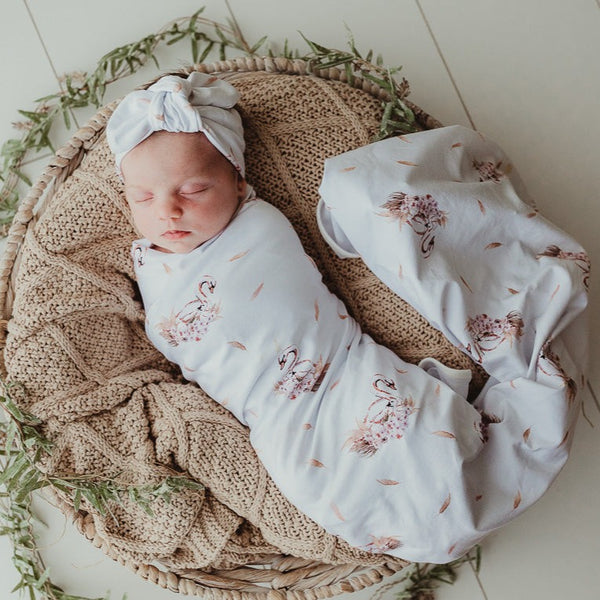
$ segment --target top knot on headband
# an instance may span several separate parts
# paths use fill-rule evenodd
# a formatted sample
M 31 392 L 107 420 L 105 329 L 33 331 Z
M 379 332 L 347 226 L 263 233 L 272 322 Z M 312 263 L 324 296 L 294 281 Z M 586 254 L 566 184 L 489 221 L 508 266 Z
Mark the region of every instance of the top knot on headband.
M 132 149 L 156 131 L 204 133 L 211 143 L 230 161 L 243 177 L 245 176 L 243 126 L 240 116 L 234 107 L 240 95 L 232 85 L 214 76 L 193 71 L 187 78 L 172 75 L 164 76 L 146 90 L 137 90 L 130 93 L 117 106 L 106 127 L 107 140 L 114 155 L 118 172 L 120 172 L 122 159 Z

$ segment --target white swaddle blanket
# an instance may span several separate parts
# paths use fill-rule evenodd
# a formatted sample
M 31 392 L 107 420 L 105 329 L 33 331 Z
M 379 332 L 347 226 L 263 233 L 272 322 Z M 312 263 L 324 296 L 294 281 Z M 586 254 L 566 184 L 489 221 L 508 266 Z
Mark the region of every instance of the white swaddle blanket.
M 508 165 L 502 151 L 465 127 L 449 127 L 379 142 L 327 161 L 319 210 L 322 232 L 341 256 L 361 256 L 373 271 L 457 345 L 485 367 L 492 377 L 473 405 L 466 401 L 466 378 L 427 358 L 421 368 L 407 363 L 363 333 L 340 301 L 328 291 L 285 216 L 262 200 L 248 200 L 225 230 L 187 255 L 156 252 L 145 239 L 133 243 L 133 257 L 147 315 L 147 333 L 156 347 L 251 430 L 250 439 L 266 469 L 289 500 L 327 530 L 364 549 L 419 561 L 446 562 L 463 554 L 484 535 L 515 517 L 542 495 L 561 468 L 567 456 L 578 411 L 576 392 L 580 386 L 586 336 L 581 314 L 585 306 L 589 262 L 577 243 L 519 200 L 506 173 Z

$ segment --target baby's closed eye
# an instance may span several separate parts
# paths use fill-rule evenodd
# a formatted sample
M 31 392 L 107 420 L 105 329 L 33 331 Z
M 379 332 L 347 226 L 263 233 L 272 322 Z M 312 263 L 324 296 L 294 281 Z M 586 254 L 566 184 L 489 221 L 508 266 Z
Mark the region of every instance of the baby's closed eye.
M 201 185 L 186 186 L 180 189 L 180 194 L 187 196 L 198 194 L 206 191 L 210 186 L 203 184 Z

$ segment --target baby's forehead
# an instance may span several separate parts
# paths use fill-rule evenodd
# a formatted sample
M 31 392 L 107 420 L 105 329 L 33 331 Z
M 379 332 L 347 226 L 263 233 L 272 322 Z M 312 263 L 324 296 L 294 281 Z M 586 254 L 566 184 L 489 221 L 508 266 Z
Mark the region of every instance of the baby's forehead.
M 173 169 L 182 170 L 225 168 L 235 169 L 233 164 L 214 146 L 204 133 L 200 132 L 189 133 L 185 132 L 173 132 L 159 131 L 152 134 L 133 148 L 123 159 L 122 168 L 125 173 L 131 165 L 143 163 L 160 164 L 162 169 L 167 170 Z

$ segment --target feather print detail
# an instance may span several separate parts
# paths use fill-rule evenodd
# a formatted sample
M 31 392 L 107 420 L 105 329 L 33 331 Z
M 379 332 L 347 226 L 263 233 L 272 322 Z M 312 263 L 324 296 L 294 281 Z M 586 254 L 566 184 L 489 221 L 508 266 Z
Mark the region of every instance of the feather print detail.
M 517 509 L 520 504 L 522 500 L 521 492 L 519 491 L 518 491 L 514 498 L 513 505 L 513 509 Z
M 439 514 L 443 514 L 447 509 L 449 506 L 451 502 L 451 494 L 449 493 L 447 497 L 443 503 L 439 510 Z
M 325 468 L 325 465 L 320 461 L 316 459 L 313 458 L 308 460 L 308 464 L 313 467 L 320 468 Z
M 241 258 L 245 256 L 249 253 L 249 250 L 246 250 L 235 255 L 229 259 L 229 262 L 232 262 Z
M 419 165 L 415 163 L 409 161 L 397 160 L 399 161 L 395 161 L 399 164 L 407 166 L 418 167 Z
M 486 210 L 481 200 L 478 200 L 479 210 L 480 208 L 481 213 L 485 215 L 486 214 Z
M 385 536 L 377 537 L 372 535 L 368 535 L 371 540 L 367 545 L 361 547 L 362 549 L 372 553 L 381 554 L 388 552 L 388 551 L 396 549 L 402 545 L 399 539 L 395 536 Z
M 499 242 L 492 242 L 485 247 L 485 251 L 486 250 L 497 248 L 502 246 L 503 244 Z
M 442 437 L 450 439 L 456 439 L 455 435 L 447 431 L 441 430 L 440 430 L 433 432 L 433 434 Z
M 315 322 L 319 320 L 319 306 L 318 301 L 315 300 L 314 305 Z
M 228 344 L 235 348 L 246 351 L 247 349 L 243 344 L 237 341 L 232 341 L 228 342 Z
M 394 486 L 399 484 L 399 482 L 395 480 L 387 479 L 377 479 L 377 482 L 381 484 L 381 485 L 390 486 Z
M 469 291 L 469 292 L 473 293 L 473 291 L 465 279 L 461 276 L 460 275 L 460 279 L 465 286 Z
M 348 172 L 352 171 L 356 169 L 356 166 L 350 166 L 352 167 L 347 167 L 342 169 L 341 172 Z
M 252 300 L 253 300 L 259 295 L 263 288 L 264 284 L 264 282 L 263 282 L 256 288 L 252 294 L 251 299 Z
M 332 502 L 330 506 L 334 513 L 337 518 L 341 521 L 345 522 L 346 520 L 343 516 L 339 508 L 336 504 Z

